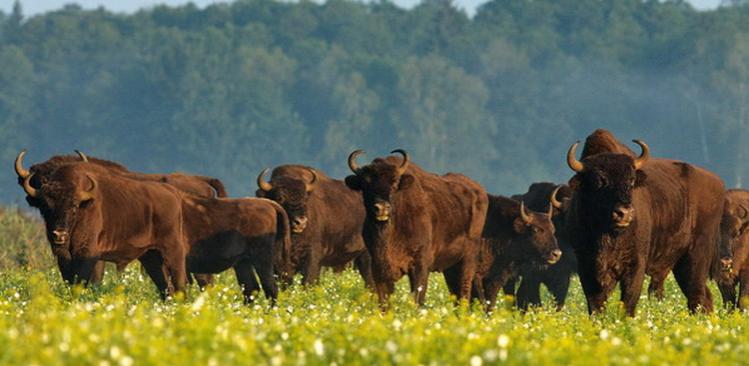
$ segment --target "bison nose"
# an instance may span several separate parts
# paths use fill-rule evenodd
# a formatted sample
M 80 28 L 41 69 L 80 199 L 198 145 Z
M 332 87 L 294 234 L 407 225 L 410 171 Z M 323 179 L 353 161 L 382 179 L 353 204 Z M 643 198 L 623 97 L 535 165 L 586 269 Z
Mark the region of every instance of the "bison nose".
M 374 203 L 375 213 L 376 219 L 379 221 L 386 221 L 388 220 L 390 215 L 391 205 L 389 202 L 376 202 L 378 203 Z
M 552 250 L 549 254 L 547 261 L 549 264 L 553 264 L 559 261 L 562 255 L 562 251 L 558 249 Z
M 613 209 L 612 214 L 612 219 L 617 226 L 627 226 L 631 221 L 634 213 L 634 209 L 631 205 L 627 204 L 628 205 L 618 205 Z
M 308 218 L 303 216 L 293 217 L 291 224 L 293 232 L 297 233 L 301 233 L 305 229 L 308 222 Z
M 730 271 L 732 268 L 732 259 L 730 258 L 725 257 L 720 259 L 721 264 L 724 271 Z
M 68 235 L 67 231 L 63 229 L 56 229 L 52 231 L 54 239 L 55 244 L 63 244 L 67 241 Z

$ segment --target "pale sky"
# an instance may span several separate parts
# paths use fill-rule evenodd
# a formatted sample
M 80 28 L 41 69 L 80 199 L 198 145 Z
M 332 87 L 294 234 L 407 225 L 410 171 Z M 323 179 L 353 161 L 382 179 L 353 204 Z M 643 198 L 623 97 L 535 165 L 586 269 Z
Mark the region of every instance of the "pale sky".
M 177 5 L 189 3 L 189 0 L 21 0 L 25 15 L 32 15 L 51 10 L 58 9 L 65 4 L 76 3 L 87 9 L 92 9 L 103 5 L 104 7 L 113 11 L 122 12 L 131 12 L 139 8 L 146 7 L 151 7 L 155 5 L 162 4 Z M 721 0 L 687 0 L 691 3 L 698 9 L 711 9 L 716 7 L 720 4 Z M 455 0 L 455 3 L 467 10 L 472 15 L 476 7 L 486 0 Z M 14 0 L 0 0 L 0 9 L 6 13 L 11 11 Z M 421 0 L 393 0 L 395 3 L 405 7 L 409 7 L 416 4 Z M 209 4 L 221 2 L 227 2 L 220 0 L 193 0 L 192 2 L 201 7 Z

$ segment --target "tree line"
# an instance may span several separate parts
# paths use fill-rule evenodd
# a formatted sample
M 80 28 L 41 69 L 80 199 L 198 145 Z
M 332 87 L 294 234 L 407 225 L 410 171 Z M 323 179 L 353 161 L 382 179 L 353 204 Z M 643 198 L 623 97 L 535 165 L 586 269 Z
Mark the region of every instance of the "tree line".
M 263 167 L 292 162 L 312 165 L 340 179 L 347 174 L 346 155 L 358 147 L 366 150 L 371 158 L 404 147 L 416 163 L 433 172 L 463 172 L 485 185 L 490 192 L 509 194 L 523 192 L 532 181 L 565 181 L 571 174 L 563 159 L 570 144 L 600 127 L 612 130 L 620 139 L 643 138 L 656 156 L 684 159 L 718 172 L 731 187 L 749 180 L 749 6 L 738 0 L 711 11 L 698 11 L 682 0 L 492 0 L 479 7 L 472 18 L 448 0 L 426 0 L 408 11 L 388 1 L 361 2 L 346 0 L 284 2 L 267 0 L 240 0 L 207 6 L 154 7 L 131 14 L 112 13 L 105 9 L 85 10 L 75 5 L 27 18 L 18 2 L 10 14 L 0 12 L 0 159 L 8 164 L 0 189 L 1 201 L 22 203 L 23 192 L 17 187 L 10 163 L 21 148 L 28 148 L 27 165 L 76 148 L 90 155 L 120 161 L 132 169 L 147 172 L 185 171 L 222 178 L 232 195 L 253 195 L 255 177 Z

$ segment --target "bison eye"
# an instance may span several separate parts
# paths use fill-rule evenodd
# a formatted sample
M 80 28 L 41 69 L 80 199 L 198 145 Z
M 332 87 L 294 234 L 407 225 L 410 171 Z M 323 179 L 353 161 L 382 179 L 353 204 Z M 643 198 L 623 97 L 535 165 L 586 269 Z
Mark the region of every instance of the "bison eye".
M 93 200 L 89 199 L 87 200 L 86 200 L 79 202 L 78 207 L 78 208 L 83 209 L 89 206 Z

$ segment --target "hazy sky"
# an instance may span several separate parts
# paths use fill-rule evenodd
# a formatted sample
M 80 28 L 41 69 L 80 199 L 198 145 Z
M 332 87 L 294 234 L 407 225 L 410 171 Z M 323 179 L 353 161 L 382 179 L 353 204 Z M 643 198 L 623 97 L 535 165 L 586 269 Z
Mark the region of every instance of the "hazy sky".
M 86 8 L 95 8 L 102 5 L 108 9 L 115 11 L 125 11 L 129 12 L 142 7 L 148 7 L 164 3 L 172 5 L 184 4 L 190 2 L 189 0 L 20 0 L 24 10 L 24 14 L 31 15 L 50 10 L 57 9 L 68 3 L 76 3 Z M 687 0 L 699 9 L 708 9 L 716 7 L 722 0 Z M 472 14 L 475 7 L 486 1 L 484 0 L 455 0 L 455 3 L 464 8 Z M 11 10 L 14 0 L 0 0 L 0 9 L 7 13 Z M 420 0 L 392 0 L 397 4 L 408 7 L 417 4 Z M 219 0 L 193 0 L 192 2 L 200 6 L 204 6 L 208 4 L 220 2 L 226 2 Z

